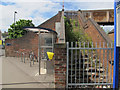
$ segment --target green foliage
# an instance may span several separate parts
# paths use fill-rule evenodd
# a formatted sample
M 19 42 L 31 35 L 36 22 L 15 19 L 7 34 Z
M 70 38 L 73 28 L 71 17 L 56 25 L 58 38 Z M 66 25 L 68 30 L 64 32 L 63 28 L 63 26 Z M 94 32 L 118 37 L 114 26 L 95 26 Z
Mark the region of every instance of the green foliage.
M 28 20 L 20 19 L 18 22 L 17 20 L 15 24 L 14 22 L 11 26 L 10 24 L 10 28 L 8 30 L 8 34 L 10 39 L 18 38 L 23 36 L 23 35 L 27 33 L 27 31 L 22 29 L 24 28 L 22 27 L 33 26 L 35 25 L 32 23 L 32 20 Z
M 89 36 L 85 33 L 84 32 L 80 27 L 79 22 L 75 20 L 69 19 L 65 17 L 64 20 L 65 18 L 65 30 L 66 38 L 66 42 L 90 42 L 91 45 L 92 42 L 90 37 L 87 37 Z
M 65 18 L 65 28 L 66 40 L 67 42 L 74 41 L 74 35 L 73 28 L 71 24 L 69 19 Z
M 4 38 L 8 36 L 8 34 L 6 33 L 2 33 L 2 35 Z

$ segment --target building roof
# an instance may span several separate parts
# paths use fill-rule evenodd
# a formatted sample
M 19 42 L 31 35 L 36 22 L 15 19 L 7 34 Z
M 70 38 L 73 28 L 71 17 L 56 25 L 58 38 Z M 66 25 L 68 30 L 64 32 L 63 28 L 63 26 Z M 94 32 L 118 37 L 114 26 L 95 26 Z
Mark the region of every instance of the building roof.
M 40 27 L 47 28 L 51 29 L 55 31 L 55 24 L 56 22 L 60 22 L 62 13 L 62 11 L 59 11 L 56 15 L 46 21 L 38 26 L 36 27 Z
M 38 33 L 40 29 L 40 32 L 48 32 L 46 33 L 51 32 L 58 34 L 57 33 L 57 32 L 51 29 L 40 27 L 25 27 L 22 29 L 30 31 L 37 33 Z

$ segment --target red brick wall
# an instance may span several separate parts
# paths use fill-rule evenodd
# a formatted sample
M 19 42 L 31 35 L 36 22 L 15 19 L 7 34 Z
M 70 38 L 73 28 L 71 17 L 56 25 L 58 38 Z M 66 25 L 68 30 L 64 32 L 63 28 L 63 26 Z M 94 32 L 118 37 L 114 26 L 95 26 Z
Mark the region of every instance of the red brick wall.
M 58 14 L 57 14 L 43 23 L 37 27 L 41 27 L 48 28 L 54 30 L 55 30 L 55 24 L 56 22 L 60 22 L 61 18 L 61 11 L 59 11 Z
M 16 53 L 13 51 L 17 51 L 22 52 L 20 51 L 28 52 L 33 51 L 37 57 L 38 53 L 38 35 L 32 32 L 28 32 L 27 34 L 20 38 L 14 39 L 8 39 L 5 41 L 5 50 L 6 56 L 10 56 L 11 57 L 16 56 Z M 9 46 L 6 45 L 8 43 L 12 44 Z
M 91 38 L 94 43 L 99 42 L 97 43 L 101 42 L 105 42 L 106 43 L 105 39 L 104 39 L 102 35 L 101 37 L 101 35 L 96 28 L 89 19 L 87 22 L 88 29 L 87 27 L 85 30 L 85 31 L 88 35 L 90 38 L 91 36 Z
M 114 33 L 110 33 L 112 34 L 108 34 L 111 40 L 114 41 Z
M 109 22 L 114 22 L 114 9 L 109 9 L 107 10 L 82 10 L 82 11 L 84 14 L 86 19 L 88 19 L 90 17 L 90 13 L 92 13 L 92 16 L 96 22 L 107 22 L 106 18 L 107 20 L 107 11 L 109 11 Z
M 98 49 L 100 46 L 99 45 L 101 41 L 101 47 L 103 47 L 103 41 L 105 44 L 105 48 L 107 48 L 107 43 L 110 43 L 109 46 L 110 48 L 111 46 L 112 41 L 111 40 L 106 34 L 104 31 L 101 31 L 104 29 L 100 28 L 100 26 L 96 23 L 94 23 L 94 21 L 90 19 L 89 18 L 87 22 L 86 20 L 87 28 L 85 28 L 85 33 L 87 33 L 90 38 L 91 38 L 93 43 L 94 43 L 94 46 L 97 46 L 95 45 L 97 41 L 97 45 Z M 102 52 L 104 51 L 102 49 L 100 54 L 99 52 L 101 51 L 97 50 L 98 54 L 97 55 L 103 59 L 103 55 L 104 53 L 105 54 L 104 61 L 104 67 L 107 68 L 107 50 L 105 50 L 105 53 Z M 108 67 L 111 67 L 111 65 L 112 64 L 108 63 L 109 64 Z M 111 56 L 110 55 L 109 56 L 109 60 L 110 62 Z M 114 55 L 114 51 L 112 55 L 113 55 L 112 58 Z M 110 51 L 109 51 L 109 54 L 112 52 Z M 103 60 L 101 61 L 103 64 Z M 113 57 L 112 60 L 114 60 Z M 110 68 L 109 71 L 110 72 Z M 109 74 L 110 77 L 110 73 Z
M 55 50 L 54 48 L 55 53 L 54 51 L 55 55 L 54 67 L 55 69 L 55 88 L 65 88 L 66 84 L 66 66 L 67 62 L 66 55 L 66 49 L 65 45 L 61 45 L 57 44 L 59 45 L 55 45 Z

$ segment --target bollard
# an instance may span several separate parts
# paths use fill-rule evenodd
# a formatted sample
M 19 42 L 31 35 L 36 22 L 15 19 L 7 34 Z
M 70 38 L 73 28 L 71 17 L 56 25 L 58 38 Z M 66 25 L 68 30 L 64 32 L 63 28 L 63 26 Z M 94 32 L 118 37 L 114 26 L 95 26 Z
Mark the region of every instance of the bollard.
M 17 59 L 17 51 L 15 51 L 16 55 L 15 56 Z
M 18 58 L 20 58 L 20 52 L 18 50 Z
M 19 59 L 20 57 L 20 51 L 19 53 Z
M 33 66 L 34 64 L 34 53 L 33 55 Z
M 29 54 L 27 52 L 26 56 L 28 61 Z
M 30 68 L 31 66 L 31 53 L 30 55 Z
M 25 62 L 25 53 L 23 53 L 24 57 L 23 55 L 24 59 L 24 64 Z
M 19 59 L 19 52 L 17 50 L 17 56 Z
M 23 62 L 22 57 L 22 51 L 21 54 L 21 62 Z

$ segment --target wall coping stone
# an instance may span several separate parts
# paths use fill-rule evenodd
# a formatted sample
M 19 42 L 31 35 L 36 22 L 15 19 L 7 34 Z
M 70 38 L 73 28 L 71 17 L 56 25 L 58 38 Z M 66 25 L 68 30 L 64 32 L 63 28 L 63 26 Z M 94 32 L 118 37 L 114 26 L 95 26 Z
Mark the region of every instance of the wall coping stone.
M 54 48 L 66 48 L 66 43 L 56 43 L 55 45 L 54 43 Z

